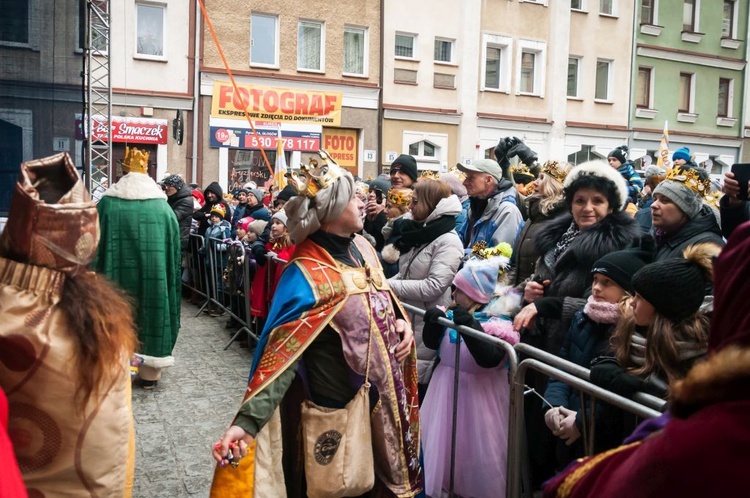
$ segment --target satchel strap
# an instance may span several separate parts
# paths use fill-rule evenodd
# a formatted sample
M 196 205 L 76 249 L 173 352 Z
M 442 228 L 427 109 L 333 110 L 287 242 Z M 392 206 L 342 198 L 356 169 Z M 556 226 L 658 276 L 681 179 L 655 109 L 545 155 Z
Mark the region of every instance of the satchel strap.
M 369 326 L 367 351 L 366 362 L 366 368 L 364 385 L 369 389 L 370 388 L 369 377 L 370 363 L 371 349 L 372 337 L 373 315 L 373 308 L 372 304 L 373 296 L 371 274 L 369 265 L 365 262 L 365 267 L 368 284 L 370 291 L 368 296 L 369 318 Z

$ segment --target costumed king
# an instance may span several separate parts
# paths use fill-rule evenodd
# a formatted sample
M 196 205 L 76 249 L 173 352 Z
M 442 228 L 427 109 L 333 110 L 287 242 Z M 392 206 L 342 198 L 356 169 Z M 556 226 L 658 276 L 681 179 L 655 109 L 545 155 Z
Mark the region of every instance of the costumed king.
M 371 449 L 370 486 L 356 495 L 371 491 L 381 496 L 412 497 L 423 491 L 423 476 L 419 458 L 420 438 L 417 387 L 416 353 L 411 326 L 402 318 L 407 315 L 389 287 L 373 247 L 357 233 L 363 228 L 359 213 L 363 203 L 355 195 L 355 183 L 350 174 L 339 167 L 325 151 L 320 151 L 321 163 L 313 159 L 290 179 L 302 194 L 290 200 L 284 208 L 288 216 L 288 230 L 297 248 L 282 275 L 252 363 L 249 383 L 241 406 L 231 426 L 214 447 L 213 455 L 218 463 L 210 496 L 314 496 L 317 489 L 342 477 L 332 474 L 321 483 L 317 472 L 333 472 L 339 463 L 346 473 L 351 461 Z M 362 396 L 369 399 L 361 418 L 370 442 L 353 448 L 345 444 L 357 436 L 344 429 L 310 442 L 309 410 L 348 410 Z M 299 427 L 287 422 L 301 417 L 305 453 L 304 466 L 287 462 L 300 453 L 294 449 Z M 285 412 L 283 433 L 279 406 Z M 282 440 L 284 449 L 284 471 L 281 467 Z M 296 389 L 301 395 L 292 403 Z
M 104 275 L 123 289 L 134 301 L 140 345 L 140 352 L 143 362 L 139 369 L 140 383 L 144 389 L 153 389 L 161 376 L 161 370 L 174 364 L 172 353 L 180 326 L 181 263 L 179 224 L 160 187 L 147 175 L 148 153 L 127 146 L 123 167 L 124 176 L 103 194 L 98 206 L 101 231 L 101 239 L 96 257 L 91 266 L 93 270 Z

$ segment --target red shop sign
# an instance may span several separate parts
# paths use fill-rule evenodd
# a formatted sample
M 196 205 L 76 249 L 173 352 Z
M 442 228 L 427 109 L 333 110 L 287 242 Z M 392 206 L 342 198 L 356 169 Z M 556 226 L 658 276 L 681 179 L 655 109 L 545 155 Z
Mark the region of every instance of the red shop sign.
M 157 119 L 123 118 L 114 117 L 112 121 L 112 142 L 120 142 L 150 144 L 167 144 L 168 130 L 168 125 L 166 120 Z M 92 135 L 95 140 L 107 141 L 107 121 L 99 118 L 94 118 Z M 83 124 L 77 129 L 82 130 L 86 123 L 81 123 Z

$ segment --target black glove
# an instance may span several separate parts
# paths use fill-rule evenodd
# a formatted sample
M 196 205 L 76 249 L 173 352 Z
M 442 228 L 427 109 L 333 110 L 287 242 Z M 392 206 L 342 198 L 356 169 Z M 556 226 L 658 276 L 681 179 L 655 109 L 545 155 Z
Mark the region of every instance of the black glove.
M 251 251 L 255 259 L 258 266 L 265 266 L 267 259 L 265 256 L 266 254 L 266 250 L 261 244 L 257 244 L 251 247 Z
M 436 324 L 439 318 L 445 318 L 446 316 L 444 312 L 438 308 L 433 307 L 426 310 L 423 318 L 425 323 L 430 324 Z
M 506 159 L 508 152 L 515 144 L 515 137 L 506 137 L 500 139 L 494 150 L 494 154 L 498 163 Z
M 473 314 L 469 312 L 469 311 L 462 307 L 459 306 L 454 308 L 453 313 L 453 322 L 457 325 L 462 325 L 473 329 L 474 322 L 475 320 Z
M 624 396 L 630 397 L 636 392 L 644 390 L 645 386 L 645 382 L 641 379 L 633 375 L 628 374 L 616 362 L 602 362 L 591 367 L 590 374 L 590 381 L 596 385 Z
M 520 141 L 507 151 L 507 157 L 519 156 L 518 157 L 525 165 L 530 166 L 537 162 L 537 154 L 533 151 L 524 143 Z

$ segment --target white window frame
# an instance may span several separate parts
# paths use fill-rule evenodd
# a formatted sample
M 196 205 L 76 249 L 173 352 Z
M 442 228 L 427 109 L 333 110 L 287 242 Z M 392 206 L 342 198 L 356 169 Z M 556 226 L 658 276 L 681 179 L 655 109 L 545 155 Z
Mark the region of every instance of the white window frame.
M 398 60 L 409 60 L 413 61 L 418 60 L 418 46 L 417 42 L 418 36 L 416 33 L 412 33 L 399 31 L 396 31 L 394 37 L 394 58 Z M 401 36 L 410 37 L 412 40 L 412 57 L 397 55 L 395 54 L 396 44 L 396 36 Z
M 575 12 L 588 12 L 587 0 L 580 0 L 581 2 L 581 7 L 579 8 L 575 8 L 571 6 L 571 10 Z
M 646 108 L 638 107 L 637 102 L 634 106 L 638 109 L 644 109 L 651 110 L 655 109 L 654 104 L 655 76 L 657 69 L 652 66 L 645 65 L 636 67 L 636 93 L 637 91 L 637 76 L 641 68 L 648 69 L 650 70 L 650 77 L 648 83 L 648 102 L 646 103 L 647 107 Z
M 450 44 L 450 55 L 448 61 L 443 61 L 434 59 L 434 44 L 433 47 L 433 55 L 434 63 L 437 64 L 455 65 L 456 41 L 453 39 L 442 37 L 435 37 L 434 41 L 435 43 L 440 42 L 446 42 Z
M 367 27 L 354 25 L 344 25 L 344 34 L 348 31 L 359 31 L 363 32 L 364 43 L 363 50 L 363 74 L 344 72 L 343 61 L 343 56 L 342 59 L 342 74 L 346 76 L 363 77 L 368 77 L 369 73 L 369 30 Z M 344 53 L 346 50 L 346 44 L 344 40 Z
M 645 23 L 645 24 L 654 25 L 654 26 L 658 25 L 659 11 L 659 0 L 653 0 L 653 4 L 652 11 L 653 9 L 652 22 L 650 23 Z M 640 19 L 640 23 L 644 25 L 644 23 L 643 19 Z M 640 16 L 640 11 L 639 9 L 638 15 Z
M 597 58 L 596 63 L 595 69 L 594 88 L 594 101 L 604 103 L 611 103 L 613 100 L 613 87 L 614 79 L 613 60 L 609 59 Z M 597 98 L 596 93 L 598 66 L 600 62 L 605 62 L 608 64 L 607 79 L 607 93 L 606 98 Z
M 701 0 L 695 0 L 695 7 L 694 15 L 695 21 L 692 33 L 700 33 L 700 21 L 701 15 L 700 17 L 701 7 Z M 723 1 L 722 3 L 722 8 L 723 6 Z
M 134 45 L 134 58 L 139 59 L 161 61 L 167 61 L 167 44 L 168 34 L 167 29 L 168 25 L 167 18 L 167 3 L 147 2 L 135 2 L 134 21 L 135 28 L 134 33 L 135 40 Z M 139 7 L 162 8 L 162 55 L 157 55 L 143 54 L 138 52 L 138 25 Z
M 534 40 L 519 39 L 516 61 L 516 95 L 544 97 L 545 93 L 546 69 L 546 42 Z M 532 92 L 523 92 L 520 90 L 522 57 L 523 53 L 535 53 L 534 80 L 534 88 Z
M 326 29 L 325 22 L 316 20 L 304 19 L 299 19 L 297 29 L 298 38 L 297 41 L 297 72 L 316 73 L 322 74 L 325 73 L 325 63 Z M 317 25 L 320 29 L 319 68 L 306 68 L 300 66 L 300 49 L 301 45 L 300 40 L 300 30 L 305 25 L 312 26 Z
M 612 4 L 612 7 L 611 12 L 602 12 L 601 7 L 601 2 L 604 0 L 598 0 L 599 2 L 599 14 L 603 16 L 616 17 L 617 17 L 618 13 L 618 4 L 617 0 L 611 0 Z
M 738 28 L 739 18 L 739 6 L 740 0 L 734 0 L 733 3 L 734 7 L 732 15 L 732 31 L 730 34 L 731 39 L 737 39 Z M 723 22 L 723 0 L 722 2 L 722 24 Z M 722 30 L 723 32 L 723 25 Z
M 280 23 L 279 16 L 274 14 L 269 14 L 261 12 L 252 12 L 251 15 L 250 43 L 249 64 L 252 67 L 279 68 L 279 53 L 280 45 L 279 28 Z M 269 18 L 274 20 L 274 62 L 269 64 L 270 63 L 253 62 L 252 57 L 253 37 L 252 24 L 252 20 L 255 16 L 260 17 Z
M 546 6 L 548 6 L 548 1 L 550 0 L 519 0 L 519 3 L 531 3 Z
M 733 112 L 734 96 L 735 78 L 729 78 L 719 77 L 722 79 L 729 80 L 729 85 L 727 97 L 727 116 L 719 116 L 725 118 L 734 118 Z M 717 113 L 717 117 L 719 117 L 718 112 Z
M 511 58 L 513 47 L 513 40 L 511 37 L 486 33 L 482 33 L 482 40 L 481 73 L 481 80 L 480 91 L 499 92 L 509 94 L 511 89 L 511 76 L 512 72 L 510 69 L 512 59 Z M 501 53 L 500 60 L 499 88 L 486 87 L 486 55 L 488 47 L 500 49 Z
M 571 95 L 567 94 L 567 76 L 566 79 L 566 94 L 567 98 L 572 99 L 580 99 L 581 97 L 580 87 L 581 75 L 581 69 L 583 57 L 574 55 L 569 55 L 568 69 L 570 65 L 570 60 L 573 59 L 577 61 L 576 70 L 576 82 L 575 95 Z
M 404 154 L 408 154 L 410 144 L 420 143 L 420 151 L 423 151 L 423 142 L 427 141 L 435 147 L 435 156 L 422 156 L 420 155 L 414 156 L 418 163 L 429 163 L 429 169 L 434 169 L 434 165 L 444 165 L 449 156 L 448 143 L 448 134 L 417 131 L 412 131 L 404 130 L 402 136 L 402 150 Z

